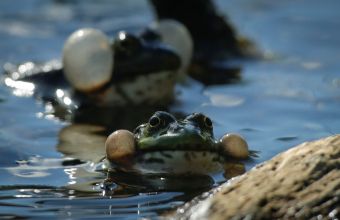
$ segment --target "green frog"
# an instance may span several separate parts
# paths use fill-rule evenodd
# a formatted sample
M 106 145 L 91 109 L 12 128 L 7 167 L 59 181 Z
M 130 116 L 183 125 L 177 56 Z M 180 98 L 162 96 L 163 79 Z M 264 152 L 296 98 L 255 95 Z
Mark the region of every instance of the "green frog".
M 109 136 L 106 142 L 106 158 L 118 168 L 130 171 L 132 170 L 143 173 L 161 173 L 182 174 L 186 173 L 199 174 L 216 173 L 224 170 L 230 166 L 229 162 L 233 162 L 248 158 L 255 155 L 254 151 L 249 151 L 247 143 L 240 135 L 234 134 L 226 134 L 220 139 L 215 139 L 213 132 L 213 124 L 210 118 L 201 113 L 194 113 L 189 115 L 183 119 L 179 120 L 169 113 L 161 111 L 156 111 L 150 118 L 148 122 L 140 125 L 132 132 L 125 130 L 120 130 L 116 131 Z
M 39 99 L 53 104 L 56 110 L 60 109 L 75 112 L 82 107 L 118 107 L 130 105 L 158 105 L 165 106 L 172 101 L 174 94 L 174 87 L 182 61 L 180 55 L 171 45 L 163 42 L 159 33 L 148 28 L 137 34 L 121 31 L 112 40 L 99 30 L 91 28 L 84 28 L 76 31 L 69 36 L 64 45 L 62 62 L 56 61 L 47 62 L 41 65 L 33 62 L 28 62 L 17 66 L 9 63 L 4 66 L 6 77 L 5 84 L 14 89 L 14 93 L 20 96 L 29 96 L 33 95 Z

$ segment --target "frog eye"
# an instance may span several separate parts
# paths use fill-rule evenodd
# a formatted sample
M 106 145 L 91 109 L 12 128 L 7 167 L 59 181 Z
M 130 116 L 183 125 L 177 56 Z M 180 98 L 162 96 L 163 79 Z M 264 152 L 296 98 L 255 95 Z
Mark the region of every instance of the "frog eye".
M 206 117 L 204 117 L 204 123 L 208 128 L 212 128 L 212 122 L 210 118 Z
M 123 54 L 128 55 L 132 54 L 132 53 L 140 48 L 142 43 L 141 43 L 140 39 L 139 39 L 135 36 L 122 31 L 123 32 L 119 32 L 117 39 L 115 41 L 115 49 Z
M 150 128 L 151 127 L 155 127 L 159 125 L 160 125 L 161 120 L 160 119 L 160 118 L 156 116 L 152 116 L 149 121 Z

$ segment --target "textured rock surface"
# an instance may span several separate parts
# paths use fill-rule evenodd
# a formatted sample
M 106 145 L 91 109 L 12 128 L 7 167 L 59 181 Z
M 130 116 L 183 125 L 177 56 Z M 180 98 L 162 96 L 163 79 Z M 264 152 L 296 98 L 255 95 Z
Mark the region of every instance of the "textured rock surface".
M 247 173 L 225 184 L 211 197 L 202 201 L 189 203 L 177 210 L 175 218 L 188 219 L 299 219 L 326 218 L 335 219 L 340 217 L 340 135 L 336 135 L 316 141 L 304 143 L 298 146 L 278 155 L 272 159 L 256 167 Z

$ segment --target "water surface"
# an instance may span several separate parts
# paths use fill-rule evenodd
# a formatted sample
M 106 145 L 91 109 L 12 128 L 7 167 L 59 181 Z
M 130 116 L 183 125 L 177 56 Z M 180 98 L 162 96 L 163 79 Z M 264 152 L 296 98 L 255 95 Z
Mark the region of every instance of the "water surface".
M 264 55 L 264 59 L 241 62 L 242 72 L 242 81 L 232 84 L 206 87 L 192 80 L 177 87 L 177 102 L 170 107 L 171 111 L 186 114 L 193 112 L 202 112 L 210 116 L 214 123 L 215 134 L 218 138 L 227 132 L 236 132 L 242 134 L 247 139 L 251 149 L 260 151 L 259 158 L 245 162 L 247 169 L 301 142 L 339 133 L 340 99 L 340 15 L 338 11 L 340 3 L 334 0 L 323 2 L 306 0 L 275 2 L 260 0 L 218 0 L 220 12 L 226 13 L 241 34 L 254 41 Z M 4 217 L 101 218 L 107 217 L 119 219 L 126 218 L 134 219 L 141 216 L 156 217 L 160 212 L 176 207 L 204 190 L 148 190 L 113 183 L 111 194 L 102 190 L 101 185 L 107 174 L 101 170 L 97 163 L 103 155 L 103 144 L 105 137 L 98 126 L 81 126 L 59 119 L 50 113 L 50 107 L 31 97 L 24 97 L 30 94 L 18 94 L 1 84 L 0 89 L 0 216 Z M 0 67 L 7 62 L 19 63 L 30 60 L 41 62 L 60 58 L 63 43 L 68 34 L 77 28 L 89 26 L 99 28 L 112 36 L 119 30 L 133 30 L 148 25 L 153 19 L 153 14 L 147 2 L 141 1 L 123 0 L 92 2 L 94 1 L 68 1 L 34 0 L 19 1 L 4 0 L 0 1 Z M 129 119 L 131 112 L 121 116 Z M 69 140 L 74 136 L 78 137 L 73 143 Z M 214 180 L 224 180 L 218 174 Z M 135 121 L 136 126 L 145 121 Z

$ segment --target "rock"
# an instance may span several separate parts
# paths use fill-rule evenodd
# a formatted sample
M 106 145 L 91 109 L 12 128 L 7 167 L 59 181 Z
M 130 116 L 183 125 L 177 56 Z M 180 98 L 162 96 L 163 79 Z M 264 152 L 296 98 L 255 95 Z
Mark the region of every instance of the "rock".
M 326 218 L 337 219 L 340 215 L 340 135 L 336 135 L 313 142 L 307 142 L 278 155 L 266 162 L 257 166 L 245 174 L 235 178 L 224 184 L 220 188 L 215 189 L 212 196 L 208 196 L 203 200 L 196 199 L 177 210 L 176 214 L 170 218 L 191 219 L 299 219 Z

